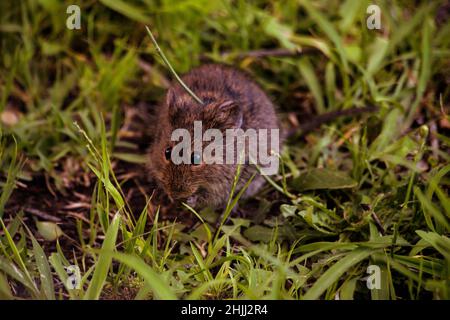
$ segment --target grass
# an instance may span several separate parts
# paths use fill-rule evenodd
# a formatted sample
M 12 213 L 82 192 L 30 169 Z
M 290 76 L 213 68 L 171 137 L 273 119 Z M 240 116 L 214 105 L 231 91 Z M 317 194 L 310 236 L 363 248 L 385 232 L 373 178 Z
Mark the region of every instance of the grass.
M 450 270 L 449 125 L 450 22 L 442 23 L 436 18 L 444 1 L 415 5 L 407 1 L 376 1 L 382 11 L 382 31 L 366 29 L 367 1 L 192 1 L 87 1 L 80 5 L 82 30 L 68 30 L 65 25 L 69 1 L 29 0 L 18 3 L 2 1 L 0 5 L 0 299 L 325 299 L 450 299 Z M 332 111 L 375 105 L 380 111 L 360 116 L 339 118 L 308 133 L 293 135 L 285 144 L 281 157 L 280 175 L 272 176 L 255 199 L 240 199 L 241 193 L 233 189 L 225 211 L 160 205 L 159 198 L 143 169 L 146 148 L 153 134 L 145 114 L 157 108 L 172 77 L 149 38 L 144 25 L 149 25 L 166 57 L 178 74 L 206 61 L 227 63 L 250 72 L 278 105 L 282 122 L 301 131 L 301 120 Z M 369 264 L 381 268 L 380 289 L 369 290 L 366 285 Z M 81 277 L 78 289 L 70 289 L 67 267 L 78 266 Z M 258 56 L 255 52 L 280 48 L 294 52 L 287 56 Z M 240 217 L 231 213 L 239 202 Z M 301 47 L 303 54 L 294 54 Z

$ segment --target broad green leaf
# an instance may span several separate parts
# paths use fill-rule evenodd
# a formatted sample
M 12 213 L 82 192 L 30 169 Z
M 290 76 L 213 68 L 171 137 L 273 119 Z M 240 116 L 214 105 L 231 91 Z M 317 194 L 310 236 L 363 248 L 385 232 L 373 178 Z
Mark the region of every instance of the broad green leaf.
M 249 240 L 257 242 L 257 241 L 268 242 L 273 238 L 274 233 L 274 229 L 272 228 L 267 227 L 259 225 L 254 225 L 256 226 L 252 226 L 244 231 L 244 236 Z
M 260 225 L 255 225 L 248 228 L 242 233 L 248 239 L 255 242 L 262 241 L 262 242 L 279 241 L 287 239 L 291 240 L 295 240 L 298 236 L 293 228 L 288 223 L 283 225 L 278 225 L 271 227 Z
M 315 168 L 303 173 L 297 178 L 292 182 L 292 186 L 298 191 L 312 190 L 325 189 L 336 189 L 353 188 L 357 186 L 357 182 L 347 175 L 345 172 L 335 171 L 323 168 Z

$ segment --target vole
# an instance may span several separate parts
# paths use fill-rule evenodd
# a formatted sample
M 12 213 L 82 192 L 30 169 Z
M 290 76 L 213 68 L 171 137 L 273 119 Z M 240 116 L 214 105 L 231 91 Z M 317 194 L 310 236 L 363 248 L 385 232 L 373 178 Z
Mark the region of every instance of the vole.
M 205 164 L 197 154 L 191 153 L 192 160 L 190 164 L 175 164 L 172 160 L 172 152 L 176 142 L 171 140 L 172 131 L 182 128 L 187 130 L 193 135 L 194 121 L 201 121 L 203 133 L 208 129 L 218 129 L 224 132 L 228 129 L 269 129 L 279 129 L 279 124 L 275 106 L 263 90 L 245 73 L 228 66 L 216 64 L 206 64 L 192 70 L 180 79 L 201 99 L 202 103 L 197 102 L 191 95 L 186 92 L 178 82 L 174 83 L 168 90 L 163 103 L 158 111 L 154 142 L 150 146 L 148 156 L 148 169 L 152 177 L 171 199 L 177 201 L 183 201 L 193 207 L 209 206 L 216 207 L 224 205 L 228 199 L 238 164 Z M 242 164 L 240 177 L 237 187 L 237 193 L 257 170 L 251 163 Z M 258 174 L 244 193 L 244 197 L 252 195 L 263 185 L 264 178 Z
M 250 76 L 243 72 L 228 66 L 217 64 L 206 64 L 192 70 L 182 77 L 183 81 L 203 103 L 198 103 L 177 81 L 169 87 L 164 102 L 157 111 L 154 140 L 149 149 L 147 166 L 151 176 L 172 201 L 184 201 L 192 207 L 218 207 L 225 204 L 231 191 L 238 164 L 205 164 L 199 155 L 193 152 L 186 158 L 193 160 L 188 164 L 177 164 L 173 162 L 173 150 L 176 143 L 170 138 L 175 129 L 186 129 L 190 136 L 194 136 L 194 123 L 201 120 L 203 133 L 209 129 L 218 129 L 224 132 L 228 129 L 257 130 L 266 128 L 269 132 L 266 142 L 271 143 L 270 129 L 279 130 L 279 122 L 276 112 L 276 107 L 267 95 Z M 368 107 L 356 108 L 334 111 L 312 117 L 300 125 L 300 130 L 294 129 L 290 132 L 283 132 L 280 137 L 276 136 L 280 145 L 284 139 L 308 132 L 321 124 L 342 116 L 352 116 L 364 113 L 372 113 L 377 111 L 378 107 L 370 106 Z M 240 177 L 236 190 L 237 193 L 253 174 L 257 173 L 256 167 L 248 161 L 242 165 Z M 264 177 L 257 175 L 244 193 L 244 198 L 255 194 L 264 183 Z M 265 146 L 270 152 L 270 145 Z M 261 144 L 258 139 L 258 149 Z

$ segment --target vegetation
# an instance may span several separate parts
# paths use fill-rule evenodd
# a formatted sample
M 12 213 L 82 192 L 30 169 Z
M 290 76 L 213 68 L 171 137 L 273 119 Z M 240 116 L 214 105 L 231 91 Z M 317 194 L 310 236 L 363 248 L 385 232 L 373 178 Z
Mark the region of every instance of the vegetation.
M 0 8 L 0 226 L 0 298 L 67 299 L 450 299 L 450 272 L 449 123 L 450 23 L 442 8 L 445 2 L 375 1 L 381 8 L 381 30 L 369 30 L 366 25 L 368 1 L 245 0 L 144 0 L 140 1 L 106 0 L 81 2 L 81 30 L 68 30 L 66 9 L 73 1 L 27 0 L 23 1 L 1 1 Z M 149 38 L 144 25 L 148 25 L 174 69 L 180 74 L 206 61 L 229 63 L 252 74 L 278 105 L 283 125 L 299 132 L 288 139 L 281 154 L 281 174 L 271 177 L 262 191 L 252 199 L 242 199 L 234 189 L 225 211 L 164 205 L 145 173 L 146 149 L 153 133 L 149 113 L 157 108 L 172 77 Z M 302 120 L 332 111 L 368 106 L 378 106 L 378 112 L 339 118 L 301 135 Z M 369 290 L 366 283 L 368 265 L 377 265 L 381 272 L 380 289 Z M 77 271 L 66 272 L 70 265 L 79 267 L 81 277 L 80 288 L 70 289 L 70 280 Z

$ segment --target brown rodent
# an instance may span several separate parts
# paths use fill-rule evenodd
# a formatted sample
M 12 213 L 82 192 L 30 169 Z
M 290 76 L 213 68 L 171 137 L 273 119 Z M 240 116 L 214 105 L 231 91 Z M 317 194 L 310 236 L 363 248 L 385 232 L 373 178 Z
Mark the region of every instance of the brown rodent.
M 155 138 L 149 150 L 148 168 L 152 177 L 171 199 L 185 202 L 194 207 L 206 206 L 217 207 L 225 204 L 228 199 L 238 164 L 174 164 L 168 156 L 176 142 L 171 141 L 171 135 L 174 129 L 185 128 L 193 135 L 193 129 L 194 121 L 202 121 L 203 131 L 212 128 L 216 128 L 222 130 L 234 128 L 249 129 L 279 129 L 279 124 L 274 105 L 262 89 L 245 73 L 228 66 L 213 64 L 206 64 L 192 70 L 182 77 L 183 82 L 203 101 L 203 105 L 199 103 L 181 87 L 180 83 L 175 83 L 169 88 L 164 102 L 158 111 Z M 252 164 L 243 164 L 237 190 L 240 190 L 256 170 Z M 254 194 L 264 182 L 264 177 L 256 176 L 243 196 L 248 196 Z

